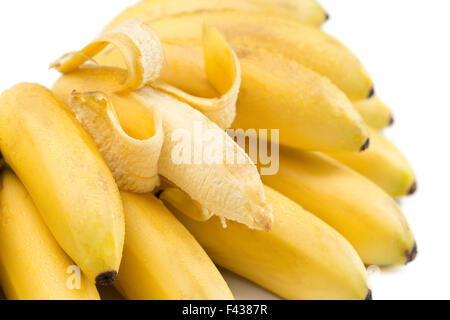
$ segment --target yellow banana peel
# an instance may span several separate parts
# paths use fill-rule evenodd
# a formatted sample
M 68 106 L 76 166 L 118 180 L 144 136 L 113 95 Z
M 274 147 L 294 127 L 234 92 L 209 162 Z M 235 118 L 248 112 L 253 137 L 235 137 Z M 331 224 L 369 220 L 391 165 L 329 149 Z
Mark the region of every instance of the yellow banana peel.
M 95 285 L 82 274 L 74 263 L 59 246 L 43 221 L 25 188 L 11 170 L 5 170 L 0 176 L 0 279 L 4 293 L 9 300 L 99 300 L 99 296 Z

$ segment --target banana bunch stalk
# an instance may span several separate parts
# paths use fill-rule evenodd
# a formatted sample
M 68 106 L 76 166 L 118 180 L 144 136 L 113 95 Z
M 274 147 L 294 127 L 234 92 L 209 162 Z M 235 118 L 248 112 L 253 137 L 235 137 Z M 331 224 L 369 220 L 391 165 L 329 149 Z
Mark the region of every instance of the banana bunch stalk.
M 315 0 L 144 0 L 117 16 L 100 36 L 79 51 L 67 53 L 50 65 L 62 74 L 50 90 L 37 84 L 22 83 L 4 92 L 0 98 L 0 227 L 0 281 L 8 299 L 100 299 L 95 285 L 113 285 L 126 299 L 233 299 L 233 295 L 215 265 L 220 265 L 287 299 L 372 299 L 364 265 L 397 266 L 411 262 L 417 254 L 416 238 L 394 198 L 414 193 L 417 187 L 415 173 L 401 152 L 378 131 L 394 123 L 392 113 L 375 93 L 372 79 L 356 56 L 343 43 L 319 29 L 329 16 Z M 260 136 L 259 154 L 266 137 L 279 149 L 279 170 L 271 175 L 259 175 L 267 164 L 225 132 L 229 129 L 279 129 L 279 136 Z M 75 290 L 66 279 L 68 270 L 76 270 Z

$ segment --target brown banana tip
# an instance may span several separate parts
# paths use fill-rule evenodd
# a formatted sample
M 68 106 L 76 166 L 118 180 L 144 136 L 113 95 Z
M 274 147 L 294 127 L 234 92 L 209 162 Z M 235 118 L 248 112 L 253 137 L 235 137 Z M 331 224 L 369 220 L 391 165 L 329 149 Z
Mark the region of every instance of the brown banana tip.
M 325 16 L 325 20 L 323 21 L 328 21 L 330 18 L 329 12 L 328 14 L 326 11 Z
M 370 138 L 368 138 L 365 143 L 361 146 L 360 151 L 360 152 L 364 151 L 368 149 L 370 145 Z
M 372 86 L 371 90 L 370 90 L 368 95 L 367 98 L 370 98 L 374 96 L 375 94 L 375 90 L 373 86 Z
M 418 186 L 416 181 L 411 185 L 410 189 L 409 189 L 407 194 L 410 195 L 414 195 L 412 194 L 416 193 Z
M 369 289 L 367 294 L 365 298 L 365 300 L 373 300 L 372 292 L 373 291 Z
M 390 121 L 389 122 L 389 126 L 392 126 L 395 122 L 395 120 L 393 116 L 391 115 Z
M 117 271 L 111 270 L 113 271 L 110 271 L 102 273 L 96 277 L 96 285 L 101 286 L 109 286 L 113 284 L 116 279 L 117 275 Z
M 155 194 L 155 197 L 159 199 L 161 195 L 163 192 L 162 188 L 161 190 L 159 190 L 156 192 L 155 192 L 154 196 Z
M 417 245 L 416 242 L 411 250 L 412 251 L 406 252 L 406 263 L 404 264 L 412 263 L 410 262 L 414 261 L 418 253 Z

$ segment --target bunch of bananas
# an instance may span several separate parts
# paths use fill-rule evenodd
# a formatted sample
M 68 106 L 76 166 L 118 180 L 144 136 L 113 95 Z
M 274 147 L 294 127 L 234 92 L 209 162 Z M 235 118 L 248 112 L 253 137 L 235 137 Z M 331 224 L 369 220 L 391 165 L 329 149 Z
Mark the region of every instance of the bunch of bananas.
M 389 266 L 410 263 L 418 253 L 414 236 L 394 197 L 410 195 L 416 191 L 415 174 L 402 154 L 379 131 L 394 122 L 389 108 L 375 95 L 371 79 L 359 60 L 339 41 L 319 29 L 329 15 L 313 0 L 145 0 L 121 13 L 98 38 L 79 51 L 66 54 L 51 65 L 63 74 L 50 90 L 37 84 L 21 83 L 0 96 L 0 282 L 8 299 L 100 299 L 96 286 L 113 285 L 126 299 L 234 299 L 216 265 L 222 266 L 287 299 L 371 299 L 365 265 Z M 279 129 L 279 136 L 266 137 L 255 130 L 261 150 L 265 139 L 271 140 L 279 152 L 279 170 L 269 176 L 258 174 L 268 163 L 254 157 L 224 130 L 229 129 Z

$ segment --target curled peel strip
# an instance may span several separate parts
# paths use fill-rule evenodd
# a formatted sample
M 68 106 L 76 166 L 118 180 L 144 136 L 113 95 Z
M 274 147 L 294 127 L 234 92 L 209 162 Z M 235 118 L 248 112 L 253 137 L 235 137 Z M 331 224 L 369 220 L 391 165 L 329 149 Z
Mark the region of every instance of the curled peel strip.
M 123 57 L 128 71 L 128 76 L 126 81 L 118 91 L 127 89 L 132 90 L 138 89 L 154 81 L 159 77 L 164 61 L 164 56 L 161 42 L 153 30 L 145 24 L 137 20 L 128 20 L 117 28 L 104 34 L 92 42 L 80 51 L 66 54 L 49 66 L 55 68 L 62 73 L 70 73 L 86 62 L 92 59 L 110 45 L 112 45 L 119 50 Z
M 241 81 L 241 72 L 239 60 L 233 50 L 215 28 L 204 25 L 203 30 L 203 44 L 205 60 L 205 69 L 208 79 L 222 96 L 215 98 L 205 98 L 194 96 L 158 79 L 164 62 L 164 56 L 161 42 L 153 30 L 145 24 L 137 20 L 128 20 L 111 31 L 104 34 L 80 51 L 67 54 L 59 59 L 50 66 L 63 73 L 70 73 L 87 61 L 92 60 L 110 45 L 116 48 L 121 54 L 123 61 L 113 61 L 120 66 L 124 63 L 128 71 L 128 78 L 119 90 L 135 90 L 147 85 L 151 86 L 167 93 L 189 104 L 201 112 L 205 113 L 222 128 L 229 128 L 234 120 L 236 112 L 236 107 Z
M 162 121 L 157 113 L 151 114 L 150 110 L 148 115 L 149 121 L 152 121 L 155 128 L 155 134 L 151 137 L 145 140 L 140 140 L 132 138 L 125 132 L 120 124 L 118 117 L 110 99 L 107 94 L 100 92 L 78 93 L 74 91 L 71 95 L 69 105 L 71 109 L 85 129 L 93 138 L 104 158 L 111 170 L 118 185 L 121 189 L 141 193 L 151 192 L 159 184 L 158 167 L 158 162 L 163 140 Z
M 216 90 L 222 95 L 218 98 L 203 98 L 190 95 L 175 87 L 159 81 L 155 82 L 152 86 L 172 95 L 187 103 L 204 113 L 209 113 L 208 116 L 222 128 L 229 128 L 234 120 L 237 99 L 241 83 L 241 71 L 239 61 L 235 53 L 216 29 L 210 26 L 203 25 L 203 44 L 206 76 Z

